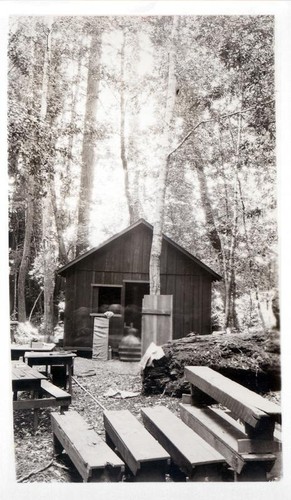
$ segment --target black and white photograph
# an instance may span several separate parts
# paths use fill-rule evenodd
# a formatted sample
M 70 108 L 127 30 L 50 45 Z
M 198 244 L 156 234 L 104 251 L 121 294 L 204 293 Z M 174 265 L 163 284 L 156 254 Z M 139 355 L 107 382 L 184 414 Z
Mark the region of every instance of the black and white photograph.
M 228 487 L 237 499 L 241 487 L 279 488 L 288 477 L 285 467 L 290 449 L 286 432 L 282 400 L 289 402 L 288 380 L 285 394 L 283 351 L 290 333 L 282 320 L 282 231 L 282 155 L 280 134 L 282 102 L 280 36 L 275 9 L 257 8 L 269 2 L 202 2 L 214 6 L 206 12 L 192 7 L 201 2 L 170 2 L 113 2 L 112 9 L 96 9 L 101 2 L 80 2 L 59 2 L 71 8 L 57 9 L 57 2 L 34 2 L 51 8 L 14 9 L 8 16 L 4 38 L 6 123 L 4 143 L 7 153 L 2 166 L 6 195 L 3 281 L 8 282 L 2 315 L 8 318 L 2 331 L 6 376 L 4 394 L 9 412 L 5 418 L 13 483 L 18 487 L 12 498 L 26 498 L 24 491 L 44 492 L 46 488 L 77 488 L 80 495 L 90 486 L 90 496 L 121 498 L 148 491 L 149 496 L 194 495 L 208 490 L 217 497 Z M 238 10 L 219 10 L 212 4 L 237 4 Z M 291 15 L 287 2 L 277 2 L 284 13 Z M 248 13 L 238 8 L 249 3 Z M 289 493 L 280 489 L 282 499 Z

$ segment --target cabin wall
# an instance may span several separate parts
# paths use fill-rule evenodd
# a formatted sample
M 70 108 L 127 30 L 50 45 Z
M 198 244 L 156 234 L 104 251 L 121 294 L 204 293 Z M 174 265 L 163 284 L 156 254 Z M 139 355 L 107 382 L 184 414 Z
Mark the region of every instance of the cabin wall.
M 66 298 L 65 321 L 65 334 L 64 345 L 70 347 L 82 345 L 89 348 L 92 344 L 93 319 L 89 316 L 92 311 L 92 284 L 117 285 L 123 285 L 124 280 L 149 281 L 149 264 L 152 235 L 151 229 L 141 225 L 113 241 L 105 247 L 93 253 L 76 264 L 66 272 Z M 161 266 L 161 294 L 173 294 L 173 338 L 179 338 L 191 332 L 206 334 L 211 333 L 211 276 L 205 270 L 177 248 L 164 240 L 162 245 Z

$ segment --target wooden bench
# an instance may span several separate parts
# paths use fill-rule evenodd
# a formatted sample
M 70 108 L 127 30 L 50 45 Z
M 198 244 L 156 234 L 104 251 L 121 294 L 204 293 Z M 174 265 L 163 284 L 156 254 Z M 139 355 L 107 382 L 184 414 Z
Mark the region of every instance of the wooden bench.
M 185 423 L 171 412 L 168 408 L 161 406 L 157 406 L 153 408 L 143 408 L 141 411 L 144 424 L 147 430 L 152 434 L 171 456 L 172 463 L 181 470 L 189 481 L 221 481 L 223 476 L 223 468 L 226 463 L 224 457 L 196 433 L 189 428 Z M 171 474 L 174 478 L 176 474 L 175 468 Z
M 46 379 L 41 379 L 41 392 L 37 398 L 18 400 L 13 400 L 13 410 L 19 410 L 34 409 L 34 428 L 36 431 L 38 424 L 38 416 L 39 418 L 38 410 L 41 409 L 51 407 L 60 407 L 60 410 L 63 411 L 67 409 L 71 403 L 71 395 L 59 388 L 55 386 Z
M 165 475 L 170 464 L 170 456 L 164 449 L 143 426 L 128 410 L 110 411 L 106 410 L 104 413 L 104 423 L 106 434 L 106 441 L 112 448 L 117 450 L 126 464 L 127 470 L 130 474 L 131 479 L 135 481 L 165 481 Z
M 68 407 L 71 403 L 71 394 L 70 394 L 58 387 L 53 384 L 47 380 L 42 380 L 41 383 L 41 387 L 43 395 L 48 395 L 53 398 L 54 398 L 55 402 L 53 406 L 60 406 L 61 411 L 62 411 L 68 408 Z
M 275 454 L 280 448 L 280 443 L 274 436 L 275 423 L 281 420 L 280 407 L 237 383 L 206 367 L 185 367 L 185 375 L 191 386 L 191 396 L 187 398 L 188 402 L 180 405 L 180 412 L 182 420 L 225 457 L 227 462 L 239 476 L 235 476 L 237 480 L 266 480 L 267 473 L 272 467 L 276 458 Z M 214 402 L 219 403 L 229 409 L 231 414 L 209 405 Z
M 81 476 L 84 482 L 116 482 L 121 480 L 125 467 L 123 462 L 102 439 L 84 420 L 76 411 L 68 411 L 63 414 L 51 413 L 51 419 L 54 444 L 54 451 L 56 455 L 60 454 L 64 449 L 68 455 Z

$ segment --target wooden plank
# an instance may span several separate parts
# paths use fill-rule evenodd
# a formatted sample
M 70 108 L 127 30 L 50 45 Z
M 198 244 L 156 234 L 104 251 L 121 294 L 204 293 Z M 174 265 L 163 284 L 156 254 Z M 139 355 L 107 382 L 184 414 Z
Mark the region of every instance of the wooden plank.
M 46 380 L 42 380 L 41 382 L 41 386 L 42 390 L 46 392 L 56 399 L 65 399 L 67 398 L 71 400 L 71 395 L 65 391 Z
M 142 463 L 153 461 L 166 461 L 170 459 L 169 455 L 162 447 L 149 433 L 137 419 L 127 410 L 112 411 L 106 410 L 104 413 L 104 424 L 106 432 L 114 444 L 132 472 L 135 475 L 140 468 Z
M 41 380 L 47 378 L 38 371 L 30 367 L 26 364 L 22 362 L 16 361 L 12 361 L 12 389 L 15 393 L 15 391 L 36 391 L 40 388 L 40 384 Z
M 241 455 L 238 451 L 238 447 L 237 443 L 238 439 L 244 438 L 244 434 L 235 426 L 230 425 L 226 426 L 225 420 L 218 414 L 210 408 L 197 408 L 190 405 L 180 404 L 180 412 L 182 420 L 192 429 L 203 438 L 206 442 L 212 446 L 224 457 L 226 461 L 236 472 L 240 473 L 247 461 L 265 461 L 272 462 L 276 457 L 272 454 L 247 454 Z
M 25 399 L 21 400 L 13 401 L 13 409 L 15 410 L 38 409 L 52 407 L 68 407 L 71 401 L 67 398 L 59 398 L 58 400 L 55 398 L 43 398 L 39 399 Z
M 243 424 L 233 418 L 223 410 L 216 408 L 212 408 L 211 411 L 219 416 L 224 423 L 226 429 L 232 430 L 233 429 L 237 429 L 238 433 L 237 438 L 237 451 L 241 454 L 274 453 L 280 449 L 280 443 L 278 439 L 258 439 L 260 438 L 249 439 Z
M 171 314 L 171 310 L 163 310 L 147 309 L 143 309 L 142 314 L 153 315 L 159 315 L 170 316 Z
M 201 465 L 217 463 L 226 463 L 222 455 L 209 445 L 197 434 L 193 431 L 182 421 L 171 412 L 167 407 L 157 406 L 153 408 L 143 408 L 141 412 L 144 424 L 146 428 L 165 449 L 170 455 L 174 463 L 177 464 L 186 475 L 191 476 L 193 472 L 193 468 Z
M 173 330 L 173 324 L 172 313 L 169 315 L 160 314 L 161 311 L 172 311 L 173 307 L 173 295 L 145 295 L 143 299 L 142 308 L 142 356 L 153 341 L 157 345 L 161 345 L 171 340 L 172 340 Z M 146 311 L 154 311 L 149 314 L 143 314 L 144 309 Z M 155 309 L 159 314 L 154 314 Z
M 101 469 L 108 465 L 119 468 L 122 470 L 124 466 L 123 462 L 89 426 L 77 412 L 73 411 L 69 411 L 64 414 L 51 413 L 52 428 L 53 432 L 64 448 L 70 457 L 72 461 L 82 476 L 86 481 L 90 476 L 93 469 Z
M 73 362 L 73 360 L 76 356 L 76 354 L 67 352 L 68 353 L 54 352 L 25 352 L 24 358 L 28 362 L 29 366 L 40 365 L 50 364 L 59 365 L 69 364 Z
M 46 377 L 37 370 L 34 369 L 25 364 L 26 363 L 15 361 L 17 362 L 12 362 L 12 380 L 19 380 L 24 379 L 28 380 L 35 379 L 39 380 L 41 379 L 45 379 Z
M 192 384 L 228 408 L 240 418 L 244 421 L 250 424 L 254 428 L 260 425 L 260 420 L 266 420 L 271 418 L 278 421 L 281 417 L 280 407 L 246 388 L 209 368 L 204 366 L 186 366 L 185 371 L 186 379 Z

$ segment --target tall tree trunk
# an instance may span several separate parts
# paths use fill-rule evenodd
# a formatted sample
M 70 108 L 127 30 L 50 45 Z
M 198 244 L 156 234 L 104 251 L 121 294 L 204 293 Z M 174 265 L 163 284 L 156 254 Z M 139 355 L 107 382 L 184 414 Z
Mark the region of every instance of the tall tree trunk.
M 236 286 L 235 279 L 234 262 L 236 242 L 237 220 L 237 210 L 235 207 L 235 214 L 233 224 L 233 235 L 231 249 L 228 256 L 226 256 L 221 238 L 217 229 L 215 221 L 210 198 L 208 190 L 207 181 L 202 162 L 196 167 L 196 168 L 200 190 L 200 194 L 206 220 L 207 232 L 210 242 L 217 255 L 224 278 L 224 298 L 225 320 L 225 328 L 232 326 L 236 328 L 238 327 L 238 322 L 236 312 L 235 304 Z M 237 206 L 237 200 L 234 205 Z
M 206 221 L 207 231 L 208 237 L 213 248 L 217 254 L 221 268 L 222 270 L 225 266 L 224 257 L 224 253 L 220 236 L 217 229 L 215 221 L 210 198 L 208 190 L 207 181 L 202 161 L 196 166 L 196 170 L 200 189 L 200 194 L 202 203 L 204 210 Z
M 233 218 L 233 222 L 231 230 L 231 238 L 228 263 L 228 269 L 226 281 L 225 308 L 225 326 L 226 331 L 230 331 L 231 327 L 235 326 L 236 311 L 235 298 L 236 283 L 235 282 L 235 255 L 237 244 L 238 222 L 238 209 L 239 187 L 239 181 L 238 172 L 240 161 L 240 150 L 242 134 L 242 112 L 241 114 L 243 95 L 243 77 L 241 72 L 240 77 L 240 112 L 238 113 L 237 134 L 236 141 L 233 136 L 231 126 L 230 129 L 234 146 L 234 187 Z
M 53 303 L 55 283 L 55 274 L 56 264 L 55 251 L 53 243 L 52 225 L 53 219 L 51 196 L 47 194 L 43 202 L 43 257 L 44 279 L 44 307 L 43 330 L 44 335 L 46 335 L 49 342 L 52 339 L 54 326 L 54 310 Z
M 130 186 L 128 166 L 128 161 L 126 151 L 125 126 L 126 105 L 125 96 L 125 87 L 126 89 L 125 80 L 125 47 L 126 39 L 124 34 L 123 36 L 120 57 L 120 84 L 121 82 L 120 91 L 120 154 L 124 175 L 125 193 L 128 207 L 129 217 L 130 224 L 134 223 L 138 216 L 136 212 L 136 208 L 133 197 L 131 193 Z
M 49 187 L 50 189 L 50 195 L 52 207 L 57 234 L 58 239 L 59 257 L 60 262 L 63 266 L 69 261 L 65 245 L 63 234 L 63 225 L 60 213 L 57 204 L 57 203 L 54 180 L 51 178 Z
M 251 279 L 255 292 L 256 301 L 256 305 L 258 313 L 262 326 L 263 330 L 266 330 L 266 325 L 262 311 L 260 298 L 259 297 L 259 290 L 257 282 L 254 276 L 252 263 L 254 262 L 254 257 L 249 240 L 246 222 L 245 208 L 242 190 L 241 181 L 238 175 L 238 182 L 240 199 L 242 210 L 243 225 L 244 229 L 246 245 L 248 255 L 249 271 Z
M 28 172 L 30 171 L 28 164 L 27 167 L 27 174 L 25 175 L 26 193 L 25 222 L 25 229 L 23 249 L 20 266 L 18 271 L 17 294 L 18 316 L 18 322 L 26 322 L 26 314 L 25 287 L 29 264 L 31 245 L 33 227 L 34 211 L 34 199 L 35 181 L 34 174 Z M 31 106 L 32 109 L 36 107 L 35 89 L 37 76 L 34 66 L 31 64 L 29 78 L 33 91 Z M 33 60 L 36 54 L 35 29 L 34 23 L 32 23 L 32 29 L 30 45 L 31 59 Z M 19 160 L 19 156 L 17 156 L 17 161 Z
M 168 56 L 169 61 L 167 83 L 167 89 L 165 109 L 164 124 L 161 139 L 160 149 L 161 153 L 161 161 L 158 184 L 158 190 L 156 204 L 155 220 L 153 226 L 153 236 L 151 248 L 149 273 L 150 279 L 150 294 L 159 296 L 161 287 L 160 278 L 160 259 L 162 247 L 162 237 L 164 214 L 165 196 L 166 190 L 167 176 L 170 159 L 170 151 L 172 122 L 176 97 L 175 55 L 175 41 L 178 23 L 178 18 L 174 15 L 173 20 L 171 37 L 169 41 Z
M 76 77 L 75 84 L 72 88 L 72 92 L 70 97 L 71 99 L 71 109 L 69 122 L 73 125 L 76 123 L 77 117 L 77 109 L 78 99 L 80 88 L 79 89 L 81 79 L 82 71 L 82 52 L 81 49 L 78 58 L 78 64 Z M 72 133 L 70 133 L 67 148 L 67 155 L 65 161 L 65 174 L 66 178 L 70 178 L 70 170 L 73 152 L 74 140 L 75 135 Z M 67 183 L 63 183 L 64 185 L 64 194 L 67 194 Z
M 44 309 L 43 332 L 47 337 L 48 342 L 52 338 L 54 325 L 53 301 L 55 281 L 56 258 L 55 253 L 53 227 L 54 218 L 53 214 L 50 184 L 52 182 L 50 172 L 47 177 L 47 193 L 43 200 L 42 229 L 43 272 L 44 288 Z M 48 17 L 47 24 L 47 40 L 44 58 L 41 108 L 40 115 L 43 122 L 47 119 L 48 114 L 47 109 L 50 90 L 50 69 L 51 49 L 52 19 Z
M 101 43 L 100 34 L 97 30 L 91 37 L 91 41 L 89 57 L 89 63 L 87 81 L 87 89 L 84 131 L 82 153 L 82 165 L 80 187 L 78 213 L 78 224 L 76 250 L 76 256 L 88 249 L 89 243 L 89 230 L 90 210 L 91 206 L 94 177 L 96 130 L 96 120 L 99 89 L 100 73 Z
M 34 176 L 31 174 L 27 176 L 27 184 L 26 188 L 27 192 L 26 197 L 25 222 L 25 232 L 23 250 L 18 276 L 18 322 L 26 322 L 26 313 L 25 290 L 25 283 L 29 265 L 30 252 L 32 235 L 33 226 L 34 210 L 34 184 L 35 186 Z

